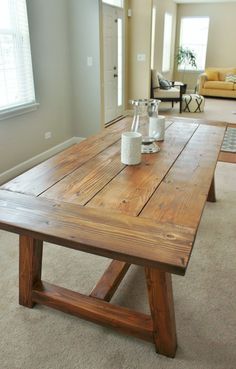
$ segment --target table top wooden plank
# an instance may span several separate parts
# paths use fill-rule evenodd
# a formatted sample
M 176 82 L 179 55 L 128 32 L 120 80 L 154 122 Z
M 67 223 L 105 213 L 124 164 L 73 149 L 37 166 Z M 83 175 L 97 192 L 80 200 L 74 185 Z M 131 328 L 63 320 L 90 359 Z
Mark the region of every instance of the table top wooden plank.
M 130 129 L 132 118 L 126 118 L 100 134 L 66 150 L 6 184 L 0 188 L 0 228 L 79 250 L 100 255 L 130 263 L 161 269 L 171 273 L 184 274 L 188 264 L 199 223 L 213 176 L 225 129 L 225 124 L 200 124 L 196 121 L 176 119 L 168 122 L 165 141 L 160 143 L 161 149 L 160 153 L 142 155 L 142 164 L 135 166 L 125 166 L 120 163 L 120 138 L 122 131 Z
M 108 209 L 130 215 L 137 216 L 148 201 L 151 196 L 173 164 L 173 163 L 180 154 L 189 140 L 199 125 L 192 123 L 174 123 L 166 130 L 166 138 L 164 142 L 158 143 L 162 149 L 159 153 L 151 154 L 143 154 L 141 164 L 137 166 L 127 166 L 95 196 L 91 199 L 86 206 L 99 208 Z
M 121 163 L 120 145 L 121 146 L 120 140 L 113 145 L 108 147 L 107 149 L 88 161 L 43 193 L 42 192 L 41 196 L 56 200 L 60 200 L 78 204 L 85 205 L 90 200 L 112 180 L 117 175 L 127 166 Z M 167 131 L 167 135 L 171 143 L 176 140 L 176 136 L 181 128 L 180 126 L 173 129 L 168 129 Z M 149 171 L 151 168 L 151 162 L 147 168 L 147 163 L 142 165 Z M 170 160 L 170 154 L 168 150 L 166 150 L 166 156 L 168 156 L 168 163 Z M 169 121 L 166 125 L 167 129 L 174 122 Z M 187 132 L 192 131 L 189 125 L 185 127 Z M 145 158 L 149 158 L 147 154 Z M 155 157 L 152 158 L 155 162 Z
M 98 192 L 118 174 L 125 166 L 125 165 L 121 163 L 120 154 L 120 140 L 118 142 L 108 148 L 67 176 L 43 193 L 41 196 L 53 199 L 59 199 L 63 201 L 84 205 Z
M 165 224 L 160 226 L 150 220 L 133 217 L 110 212 L 102 212 L 98 209 L 87 208 L 79 205 L 53 201 L 48 199 L 36 197 L 0 190 L 0 228 L 9 231 L 30 236 L 39 239 L 83 251 L 135 264 L 162 269 L 174 273 L 184 275 L 189 259 L 194 239 L 195 233 L 193 229 Z
M 166 177 L 141 213 L 141 217 L 151 218 L 160 224 L 165 222 L 192 227 L 197 229 L 206 200 L 214 173 L 218 155 L 224 135 L 225 127 L 209 125 L 200 125 L 198 129 Z
M 121 134 L 122 132 L 131 130 L 132 117 L 126 117 L 103 130 L 101 133 L 92 136 L 78 144 L 73 145 L 38 165 L 18 176 L 12 180 L 1 186 L 1 188 L 15 192 L 38 196 L 45 191 L 90 160 L 113 144 L 120 140 Z M 166 128 L 171 125 L 174 121 L 166 121 Z
M 210 125 L 222 127 L 225 127 L 229 125 L 230 124 L 224 121 L 221 121 L 209 120 L 198 118 L 191 118 L 179 116 L 178 117 L 172 116 L 174 117 L 170 116 L 169 115 L 168 120 L 171 122 L 188 122 L 193 123 L 193 122 L 200 125 Z
M 231 152 L 227 152 L 221 151 L 219 156 L 218 161 L 230 163 L 235 164 L 236 162 L 236 153 Z
M 16 192 L 37 196 L 46 190 L 89 160 L 95 157 L 95 156 L 120 139 L 121 133 L 126 130 L 130 130 L 132 119 L 131 117 L 127 117 L 102 131 L 102 132 L 83 141 L 78 144 L 74 145 L 34 167 L 21 175 L 1 186 L 1 188 Z

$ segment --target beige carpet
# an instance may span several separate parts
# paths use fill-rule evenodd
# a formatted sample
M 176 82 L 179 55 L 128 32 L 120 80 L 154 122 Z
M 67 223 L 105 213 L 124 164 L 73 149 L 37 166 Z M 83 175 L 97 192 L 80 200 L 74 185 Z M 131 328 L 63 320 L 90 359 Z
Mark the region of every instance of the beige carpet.
M 180 116 L 191 118 L 195 118 L 212 120 L 225 121 L 229 123 L 236 123 L 236 100 L 223 99 L 211 98 L 205 98 L 205 105 L 204 112 L 200 113 L 193 113 L 183 112 Z M 171 107 L 171 103 L 161 103 L 159 111 L 160 114 L 179 116 L 179 103 L 175 104 L 173 110 Z
M 0 369 L 205 369 L 236 369 L 236 190 L 236 166 L 232 164 L 219 163 L 217 167 L 216 184 L 218 201 L 214 204 L 208 203 L 204 212 L 188 271 L 185 277 L 173 276 L 178 338 L 179 345 L 175 359 L 170 359 L 156 354 L 152 344 L 119 334 L 113 331 L 42 306 L 36 306 L 33 310 L 18 306 L 18 254 L 17 239 L 15 235 L 0 231 L 0 265 L 1 277 L 0 286 L 1 290 L 0 309 Z M 106 265 L 108 260 L 47 244 L 45 245 L 43 279 L 84 292 L 89 292 Z M 142 268 L 134 267 L 128 273 L 113 302 L 132 307 L 142 311 L 147 311 L 144 275 Z

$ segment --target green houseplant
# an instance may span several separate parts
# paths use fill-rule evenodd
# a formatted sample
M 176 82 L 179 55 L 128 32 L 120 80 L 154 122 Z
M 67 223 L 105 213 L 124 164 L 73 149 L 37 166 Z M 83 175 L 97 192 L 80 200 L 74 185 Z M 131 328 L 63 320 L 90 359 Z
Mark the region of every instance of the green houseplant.
M 182 80 L 184 83 L 184 78 L 186 67 L 187 65 L 191 65 L 192 67 L 197 68 L 196 58 L 196 54 L 190 49 L 189 48 L 180 46 L 178 49 L 176 56 L 176 62 L 178 66 L 181 65 L 183 65 L 184 66 L 182 74 Z

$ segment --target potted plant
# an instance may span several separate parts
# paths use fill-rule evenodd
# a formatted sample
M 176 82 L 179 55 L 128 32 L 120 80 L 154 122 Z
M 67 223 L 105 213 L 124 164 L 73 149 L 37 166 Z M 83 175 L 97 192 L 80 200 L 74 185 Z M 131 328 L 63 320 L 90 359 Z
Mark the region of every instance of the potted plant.
M 182 80 L 184 83 L 184 78 L 186 67 L 187 65 L 191 65 L 192 67 L 197 68 L 196 59 L 196 54 L 190 49 L 189 48 L 180 46 L 176 55 L 176 62 L 178 66 L 181 65 L 185 66 L 184 67 L 182 73 Z

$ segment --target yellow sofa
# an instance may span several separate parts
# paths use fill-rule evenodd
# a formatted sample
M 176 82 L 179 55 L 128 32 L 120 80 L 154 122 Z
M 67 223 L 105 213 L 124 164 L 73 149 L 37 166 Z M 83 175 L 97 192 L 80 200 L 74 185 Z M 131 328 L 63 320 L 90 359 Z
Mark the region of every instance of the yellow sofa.
M 219 97 L 232 98 L 236 98 L 236 68 L 207 68 L 204 73 L 200 75 L 198 80 L 197 89 L 199 94 L 205 96 Z

